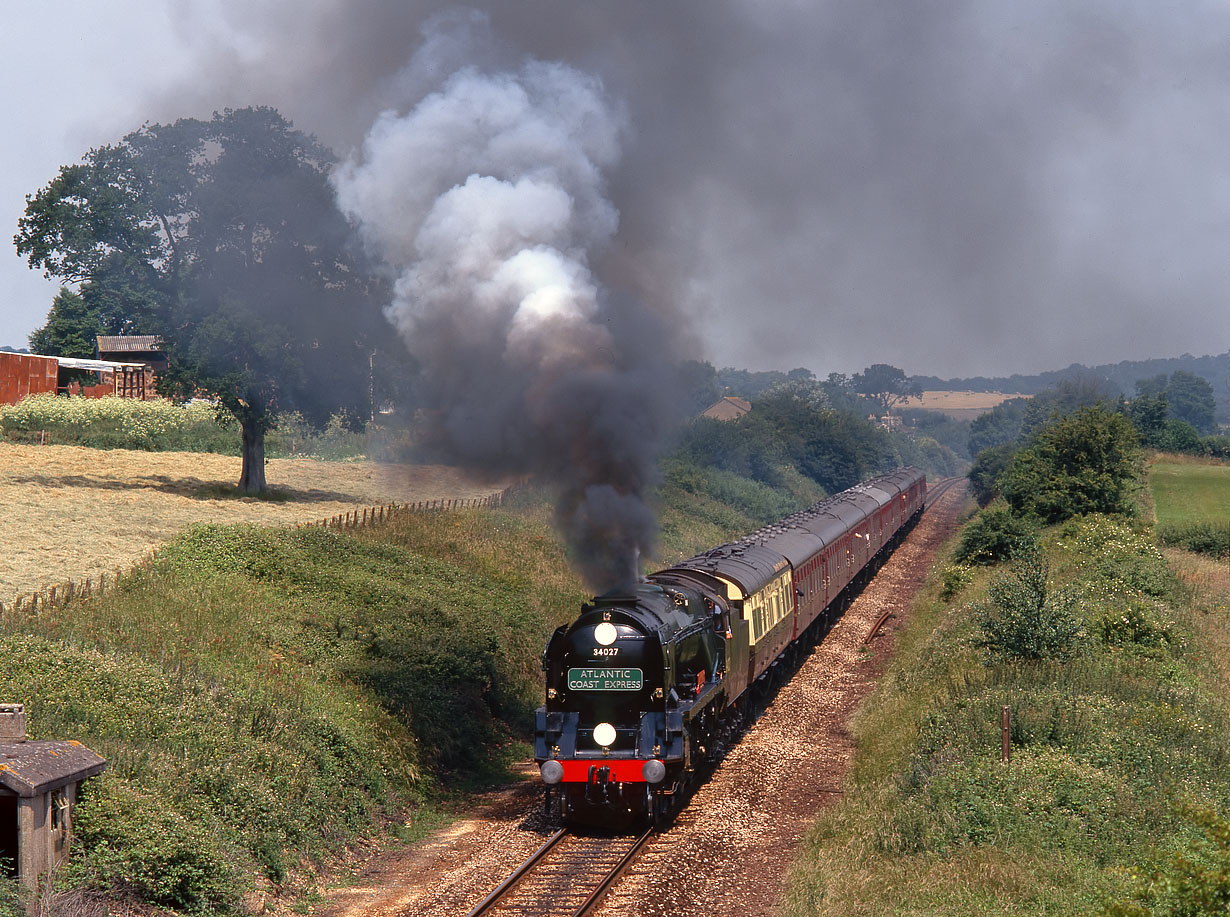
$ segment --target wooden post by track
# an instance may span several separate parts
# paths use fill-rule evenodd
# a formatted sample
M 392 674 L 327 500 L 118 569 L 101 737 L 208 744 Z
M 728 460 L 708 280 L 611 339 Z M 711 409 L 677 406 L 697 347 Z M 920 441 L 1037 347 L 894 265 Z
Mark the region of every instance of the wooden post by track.
M 1001 710 L 1001 762 L 1010 764 L 1011 752 L 1010 732 L 1011 716 L 1010 706 L 1004 705 Z

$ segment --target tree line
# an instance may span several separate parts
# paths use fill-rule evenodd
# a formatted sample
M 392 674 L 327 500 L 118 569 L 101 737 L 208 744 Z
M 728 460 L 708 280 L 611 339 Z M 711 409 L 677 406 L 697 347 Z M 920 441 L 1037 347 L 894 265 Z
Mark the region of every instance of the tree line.
M 773 487 L 783 487 L 786 470 L 793 469 L 820 485 L 829 494 L 902 464 L 913 464 L 940 475 L 959 473 L 961 459 L 934 439 L 911 430 L 897 434 L 867 418 L 901 400 L 900 389 L 909 385 L 903 372 L 887 366 L 888 372 L 873 366 L 851 378 L 834 374 L 822 382 L 802 368 L 785 373 L 750 373 L 740 370 L 717 371 L 707 364 L 696 364 L 692 377 L 715 383 L 724 376 L 742 384 L 741 394 L 752 388 L 752 410 L 733 422 L 697 417 L 680 429 L 675 458 L 728 471 Z M 692 404 L 708 406 L 714 389 L 702 387 L 693 393 Z M 759 389 L 746 385 L 751 380 L 769 382 Z
M 1230 457 L 1230 438 L 1216 433 L 1214 400 L 1210 383 L 1194 374 L 1178 371 L 1138 381 L 1135 399 L 1110 398 L 1104 387 L 1076 382 L 1066 382 L 1032 399 L 1013 399 L 971 422 L 969 451 L 976 456 L 968 474 L 975 497 L 984 507 L 1001 495 L 1016 515 L 1049 523 L 1089 512 L 1123 512 L 1128 505 L 1130 481 L 1135 477 L 1141 449 Z

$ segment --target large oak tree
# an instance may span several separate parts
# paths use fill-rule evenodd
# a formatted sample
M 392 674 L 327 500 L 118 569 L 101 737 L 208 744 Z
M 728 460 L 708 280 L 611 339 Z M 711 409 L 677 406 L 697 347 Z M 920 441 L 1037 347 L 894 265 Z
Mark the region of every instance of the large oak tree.
M 215 114 L 211 120 L 183 119 L 168 125 L 148 124 L 111 146 L 95 148 L 28 199 L 15 239 L 18 253 L 48 276 L 80 285 L 81 295 L 123 315 L 131 329 L 162 336 L 171 367 L 159 383 L 162 392 L 181 397 L 207 392 L 238 420 L 242 437 L 241 490 L 265 491 L 264 438 L 279 411 L 297 409 L 318 420 L 340 409 L 367 414 L 370 355 L 384 334 L 378 306 L 386 297 L 365 262 L 350 226 L 337 208 L 328 177 L 335 157 L 312 137 L 297 130 L 272 108 L 248 108 Z

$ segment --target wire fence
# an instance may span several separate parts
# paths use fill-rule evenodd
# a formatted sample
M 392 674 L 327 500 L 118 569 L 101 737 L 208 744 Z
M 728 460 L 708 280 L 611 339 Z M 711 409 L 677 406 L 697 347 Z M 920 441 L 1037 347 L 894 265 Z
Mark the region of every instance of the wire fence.
M 378 506 L 371 506 L 311 522 L 301 523 L 294 528 L 331 528 L 343 530 L 387 524 L 399 515 L 448 512 L 471 509 L 498 508 L 520 484 L 512 484 L 497 492 L 478 498 L 442 499 L 399 503 L 393 502 Z M 132 566 L 128 574 L 117 568 L 113 573 L 102 572 L 96 577 L 86 577 L 82 580 L 71 580 L 45 587 L 33 593 L 18 595 L 10 603 L 0 601 L 0 615 L 7 612 L 36 614 L 42 610 L 64 606 L 75 600 L 87 599 L 119 587 L 123 579 L 135 569 L 152 561 L 152 556 Z

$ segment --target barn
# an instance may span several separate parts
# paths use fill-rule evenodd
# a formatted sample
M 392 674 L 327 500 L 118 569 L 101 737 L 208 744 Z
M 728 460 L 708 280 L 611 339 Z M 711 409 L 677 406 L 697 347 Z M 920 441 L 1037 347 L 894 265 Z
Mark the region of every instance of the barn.
M 0 351 L 0 404 L 16 404 L 29 395 L 44 393 L 78 394 L 89 397 L 102 397 L 108 395 L 141 399 L 154 398 L 153 373 L 146 362 L 86 359 Z M 82 372 L 96 374 L 97 383 L 82 382 L 80 378 Z

